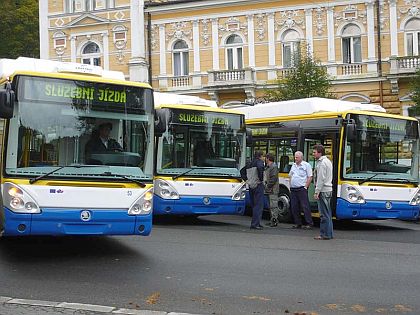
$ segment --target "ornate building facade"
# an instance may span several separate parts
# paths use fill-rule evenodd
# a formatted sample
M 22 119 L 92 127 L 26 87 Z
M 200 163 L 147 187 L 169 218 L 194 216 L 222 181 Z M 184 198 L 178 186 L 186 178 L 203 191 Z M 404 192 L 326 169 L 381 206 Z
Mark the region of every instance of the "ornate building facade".
M 161 1 L 125 0 L 40 0 L 41 58 L 97 64 L 107 69 L 123 71 L 129 80 L 150 81 L 156 90 L 195 95 L 216 100 L 221 104 L 260 98 L 267 89 L 274 88 L 276 80 L 283 78 L 293 71 L 294 54 L 304 46 L 308 48 L 327 70 L 333 79 L 334 91 L 338 98 L 357 101 L 380 103 L 391 113 L 405 114 L 411 103 L 408 82 L 420 65 L 420 0 L 345 0 L 341 1 L 241 0 L 166 0 Z

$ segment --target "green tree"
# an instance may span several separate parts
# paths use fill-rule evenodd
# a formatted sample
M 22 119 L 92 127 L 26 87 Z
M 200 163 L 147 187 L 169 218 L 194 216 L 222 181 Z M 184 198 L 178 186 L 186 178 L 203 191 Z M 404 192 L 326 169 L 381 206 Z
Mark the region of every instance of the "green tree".
M 321 66 L 320 62 L 315 60 L 309 52 L 305 52 L 294 55 L 294 69 L 283 79 L 277 80 L 277 87 L 266 91 L 264 98 L 267 101 L 282 101 L 303 98 L 314 97 L 335 98 L 334 94 L 330 92 L 332 85 L 331 80 L 327 72 L 325 67 Z
M 410 88 L 411 86 L 411 93 L 412 93 L 411 97 L 415 104 L 415 106 L 419 107 L 420 109 L 420 69 L 418 69 L 418 70 L 415 75 L 415 76 L 411 81 Z
M 38 4 L 38 0 L 1 0 L 0 21 L 0 58 L 16 58 L 20 56 L 31 57 L 39 57 L 39 25 Z

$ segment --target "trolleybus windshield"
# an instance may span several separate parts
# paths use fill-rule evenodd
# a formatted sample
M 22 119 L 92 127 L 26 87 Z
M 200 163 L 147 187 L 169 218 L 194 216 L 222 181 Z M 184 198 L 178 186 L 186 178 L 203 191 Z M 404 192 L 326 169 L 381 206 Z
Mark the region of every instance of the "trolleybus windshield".
M 418 125 L 416 121 L 369 115 L 360 115 L 352 114 L 349 118 L 354 120 L 356 124 L 356 130 L 353 136 L 346 136 L 345 144 L 344 157 L 343 177 L 347 179 L 353 179 L 361 181 L 368 181 L 411 182 L 418 183 L 419 179 L 418 150 L 419 152 Z
M 127 176 L 140 179 L 152 179 L 152 162 L 149 154 L 153 113 L 152 93 L 150 89 L 134 86 L 40 77 L 18 76 L 14 83 L 17 94 L 17 104 L 13 118 L 9 120 L 5 169 L 8 176 L 30 176 L 37 177 L 50 172 L 53 177 L 103 178 Z M 84 167 L 64 167 L 52 173 L 58 167 L 84 164 Z
M 187 171 L 188 175 L 195 176 L 227 176 L 240 177 L 239 168 L 241 161 L 241 156 L 246 153 L 241 149 L 245 140 L 244 116 L 226 113 L 199 111 L 176 110 L 172 110 L 170 121 L 166 130 L 159 139 L 159 148 L 157 163 L 157 173 L 164 175 L 181 175 Z

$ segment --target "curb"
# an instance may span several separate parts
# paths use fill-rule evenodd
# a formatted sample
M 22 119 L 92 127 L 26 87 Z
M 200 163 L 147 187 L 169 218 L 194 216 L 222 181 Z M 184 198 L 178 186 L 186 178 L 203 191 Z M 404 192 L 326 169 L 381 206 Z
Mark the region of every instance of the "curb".
M 158 311 L 148 310 L 142 310 L 122 308 L 118 308 L 110 306 L 99 305 L 78 303 L 62 302 L 46 301 L 40 300 L 22 299 L 14 298 L 10 297 L 0 296 L 0 304 L 12 304 L 47 307 L 67 309 L 96 312 L 106 314 L 133 315 L 201 315 L 199 314 L 184 313 L 174 312 Z

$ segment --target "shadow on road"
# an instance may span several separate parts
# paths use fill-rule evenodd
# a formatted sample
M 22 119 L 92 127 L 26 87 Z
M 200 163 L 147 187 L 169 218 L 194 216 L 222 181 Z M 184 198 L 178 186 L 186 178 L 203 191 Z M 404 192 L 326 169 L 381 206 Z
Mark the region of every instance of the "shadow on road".
M 0 239 L 0 254 L 2 258 L 14 262 L 25 263 L 23 262 L 34 263 L 50 262 L 53 261 L 57 262 L 61 260 L 68 262 L 72 260 L 79 261 L 83 260 L 90 261 L 95 259 L 115 257 L 133 257 L 142 258 L 140 253 L 125 245 L 116 238 L 100 236 L 97 237 L 77 236 L 55 237 L 51 236 L 31 236 L 27 237 L 9 237 Z
M 226 221 L 225 216 L 221 215 L 218 216 L 214 215 L 209 216 L 153 216 L 153 225 L 162 226 L 175 226 L 179 225 L 186 226 L 229 226 L 236 224 L 233 222 Z M 218 220 L 213 219 L 218 217 Z

